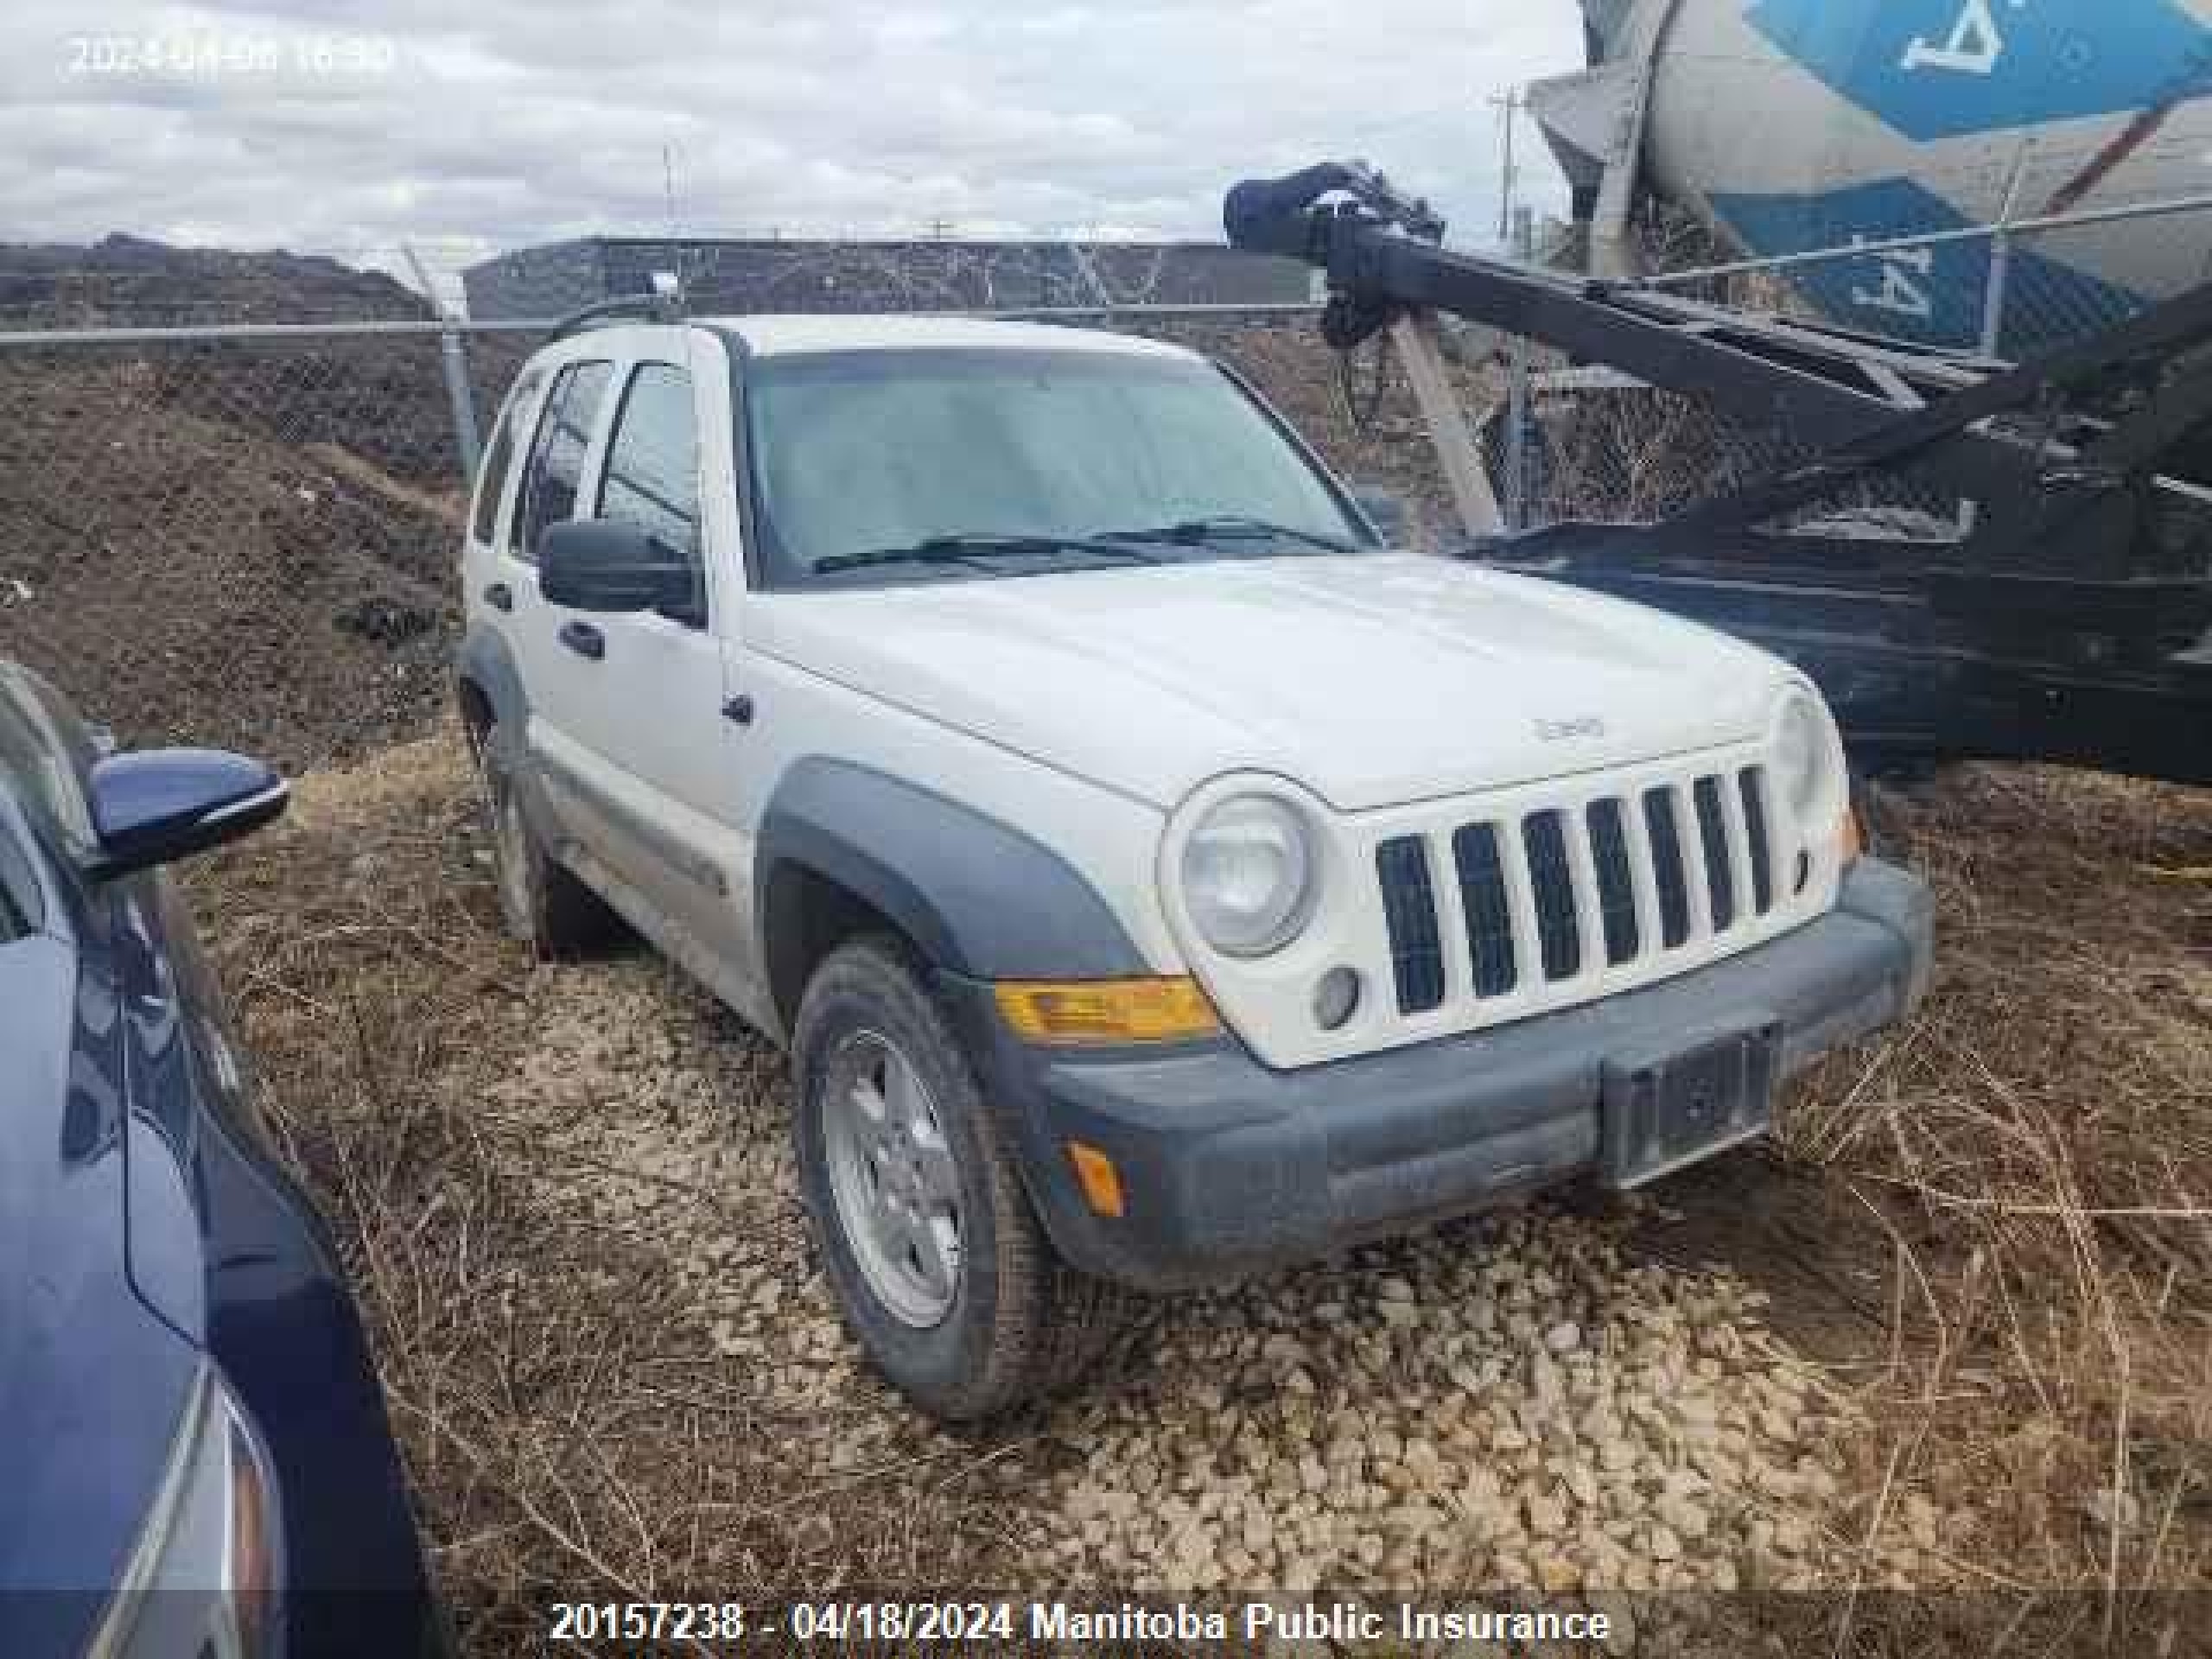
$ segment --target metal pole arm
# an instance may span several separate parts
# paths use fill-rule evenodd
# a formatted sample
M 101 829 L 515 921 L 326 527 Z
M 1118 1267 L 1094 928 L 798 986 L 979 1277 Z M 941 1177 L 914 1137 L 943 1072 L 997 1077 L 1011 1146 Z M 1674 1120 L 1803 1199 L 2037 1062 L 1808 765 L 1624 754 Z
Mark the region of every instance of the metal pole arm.
M 1230 191 L 1224 217 L 1233 245 L 1302 258 L 1325 270 L 1334 297 L 1323 327 L 1331 344 L 1346 349 L 1408 311 L 1445 310 L 1557 348 L 1578 361 L 1605 363 L 1663 390 L 1707 400 L 1740 421 L 1783 430 L 1824 455 L 1774 491 L 1780 505 L 1846 478 L 1910 460 L 1929 482 L 1975 501 L 2008 498 L 2035 489 L 2038 454 L 1980 427 L 1990 416 L 2025 406 L 2046 389 L 2073 389 L 2100 373 L 2212 338 L 2212 286 L 2184 296 L 2104 334 L 2021 369 L 1794 324 L 1647 290 L 1624 289 L 1443 248 L 1427 235 L 1442 228 L 1424 204 L 1408 199 L 1362 163 L 1326 163 L 1277 180 L 1248 181 Z

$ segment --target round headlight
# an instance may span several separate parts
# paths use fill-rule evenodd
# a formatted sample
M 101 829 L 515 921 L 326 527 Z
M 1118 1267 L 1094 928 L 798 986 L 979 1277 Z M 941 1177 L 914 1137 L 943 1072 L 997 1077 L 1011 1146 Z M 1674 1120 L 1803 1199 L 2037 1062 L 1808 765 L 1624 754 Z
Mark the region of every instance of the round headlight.
M 1784 804 L 1800 822 L 1808 821 L 1828 789 L 1829 751 L 1827 723 L 1819 706 L 1811 697 L 1801 692 L 1793 694 L 1784 706 L 1778 723 L 1775 748 L 1777 779 Z
M 1248 957 L 1266 955 L 1286 945 L 1301 931 L 1311 914 L 1314 882 L 1314 855 L 1305 820 L 1296 809 L 1278 798 L 1257 794 L 1233 797 L 1211 808 L 1194 828 L 1180 859 L 1184 900 L 1192 918 L 1209 944 L 1226 954 Z

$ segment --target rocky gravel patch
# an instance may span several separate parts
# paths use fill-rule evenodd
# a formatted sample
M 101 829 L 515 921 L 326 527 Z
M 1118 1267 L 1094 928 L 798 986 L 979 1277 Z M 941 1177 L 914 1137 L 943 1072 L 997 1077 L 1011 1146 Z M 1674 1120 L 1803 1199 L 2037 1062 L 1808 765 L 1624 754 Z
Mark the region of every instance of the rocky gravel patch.
M 1628 1218 L 1541 1207 L 1442 1229 L 1258 1284 L 1171 1302 L 1125 1374 L 976 1444 L 925 1426 L 861 1363 L 811 1263 L 787 1137 L 782 1060 L 656 959 L 641 956 L 536 970 L 527 984 L 538 1040 L 489 1094 L 496 1112 L 535 1125 L 531 1189 L 547 1214 L 584 1215 L 660 1256 L 696 1309 L 696 1328 L 764 1415 L 788 1427 L 781 1455 L 819 1480 L 938 1457 L 995 1462 L 1012 1574 L 1031 1587 L 1088 1586 L 1148 1598 L 1440 1596 L 1515 1587 L 1551 1597 L 1810 1589 L 1849 1575 L 1835 1446 L 1859 1428 L 1851 1401 L 1763 1325 L 1760 1294 L 1730 1275 L 1626 1262 L 1618 1243 Z
M 1760 1332 L 1755 1295 L 1728 1279 L 1624 1265 L 1602 1224 L 1538 1209 L 1505 1219 L 1460 1226 L 1176 1309 L 1150 1374 L 1090 1407 L 1078 1432 L 1090 1451 L 1048 1493 L 1071 1527 L 1053 1556 L 1070 1574 L 1099 1573 L 1155 1595 L 1224 1593 L 1264 1583 L 1289 1592 L 1440 1593 L 1477 1586 L 1535 1586 L 1552 1597 L 1592 1589 L 1666 1591 L 1811 1588 L 1825 1564 L 1838 1481 L 1822 1451 L 1847 1412 Z

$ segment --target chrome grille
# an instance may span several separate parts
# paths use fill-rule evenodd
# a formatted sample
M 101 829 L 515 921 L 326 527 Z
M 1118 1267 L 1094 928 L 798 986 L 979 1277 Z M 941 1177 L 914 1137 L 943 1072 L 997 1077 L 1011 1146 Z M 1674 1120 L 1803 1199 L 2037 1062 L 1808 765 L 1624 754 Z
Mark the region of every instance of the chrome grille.
M 1611 977 L 1647 979 L 1674 953 L 1688 953 L 1751 928 L 1772 914 L 1785 884 L 1774 864 L 1780 839 L 1770 817 L 1764 769 L 1757 764 L 1692 772 L 1652 786 L 1605 793 L 1601 784 L 1564 805 L 1548 804 L 1383 841 L 1375 856 L 1400 1014 L 1430 1015 L 1471 1002 L 1511 1003 L 1501 1018 L 1531 1002 L 1553 1003 L 1603 992 Z

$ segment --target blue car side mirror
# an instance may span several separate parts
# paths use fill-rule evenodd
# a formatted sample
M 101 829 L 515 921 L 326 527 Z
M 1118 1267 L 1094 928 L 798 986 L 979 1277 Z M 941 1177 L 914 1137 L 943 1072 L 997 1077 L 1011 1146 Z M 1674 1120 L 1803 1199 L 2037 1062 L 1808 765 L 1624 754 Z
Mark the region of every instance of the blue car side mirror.
M 116 754 L 95 762 L 89 773 L 88 791 L 98 844 L 89 873 L 97 880 L 108 880 L 165 864 L 238 838 L 279 817 L 289 803 L 289 785 L 276 772 L 257 760 L 225 752 L 179 748 Z

